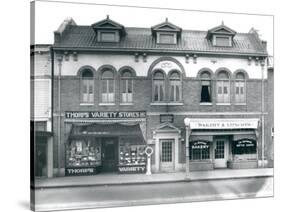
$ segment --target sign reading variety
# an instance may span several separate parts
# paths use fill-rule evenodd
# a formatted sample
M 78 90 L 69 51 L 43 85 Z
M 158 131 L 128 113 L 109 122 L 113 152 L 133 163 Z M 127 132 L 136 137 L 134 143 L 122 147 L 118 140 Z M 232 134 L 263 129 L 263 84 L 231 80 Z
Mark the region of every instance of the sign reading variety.
M 74 111 L 68 112 L 69 111 L 65 112 L 65 118 L 68 119 L 128 119 L 133 118 L 131 119 L 140 118 L 145 118 L 146 116 L 146 112 L 144 111 L 137 111 L 113 112 L 104 112 L 94 111 L 76 112 Z
M 189 122 L 185 121 L 186 125 L 188 122 L 190 129 L 257 129 L 258 127 L 258 119 L 190 119 Z

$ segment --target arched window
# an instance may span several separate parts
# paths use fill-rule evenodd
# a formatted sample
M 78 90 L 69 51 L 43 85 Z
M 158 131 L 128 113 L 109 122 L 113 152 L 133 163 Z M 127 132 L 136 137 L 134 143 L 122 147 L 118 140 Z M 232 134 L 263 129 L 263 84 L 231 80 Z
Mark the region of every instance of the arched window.
M 114 82 L 114 74 L 112 70 L 110 69 L 104 69 L 102 73 L 101 79 L 102 89 L 101 87 L 102 95 L 102 100 L 101 98 L 102 103 L 114 103 L 115 99 L 114 90 L 115 83 Z
M 81 74 L 81 102 L 84 103 L 92 103 L 94 100 L 94 85 L 93 74 L 92 70 L 88 69 L 84 69 Z
M 165 91 L 165 77 L 163 72 L 159 70 L 160 71 L 156 71 L 153 75 L 153 101 L 156 102 L 162 102 L 164 101 Z
M 246 101 L 246 84 L 245 77 L 244 73 L 240 72 L 236 74 L 235 81 L 235 102 L 238 103 L 245 103 Z
M 227 71 L 220 71 L 217 76 L 217 103 L 230 103 L 230 77 Z
M 211 94 L 211 75 L 208 71 L 204 71 L 200 74 L 201 86 L 201 98 L 200 102 L 203 103 L 210 103 L 212 101 Z
M 179 72 L 177 71 L 172 71 L 172 72 L 169 77 L 169 92 L 170 102 L 180 102 L 182 100 L 181 95 L 182 97 L 181 90 L 181 77 Z
M 132 103 L 133 101 L 133 82 L 132 78 L 133 76 L 131 71 L 129 70 L 124 70 L 121 75 L 121 97 L 122 103 Z

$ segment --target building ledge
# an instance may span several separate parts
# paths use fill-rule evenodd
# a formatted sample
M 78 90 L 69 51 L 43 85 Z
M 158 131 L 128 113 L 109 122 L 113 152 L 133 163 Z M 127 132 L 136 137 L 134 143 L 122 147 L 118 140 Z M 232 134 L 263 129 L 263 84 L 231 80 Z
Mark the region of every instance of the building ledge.
M 80 106 L 93 106 L 95 104 L 93 103 L 80 103 Z

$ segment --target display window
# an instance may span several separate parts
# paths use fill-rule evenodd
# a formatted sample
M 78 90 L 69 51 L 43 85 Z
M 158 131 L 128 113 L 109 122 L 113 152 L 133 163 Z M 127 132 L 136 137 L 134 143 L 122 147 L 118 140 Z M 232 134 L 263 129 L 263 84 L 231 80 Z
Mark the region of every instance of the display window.
M 91 139 L 86 139 L 84 140 L 71 140 L 68 145 L 67 148 L 66 155 L 66 159 L 67 167 L 86 167 L 97 166 L 101 165 L 101 144 L 99 140 Z
M 240 139 L 242 140 L 233 141 L 232 149 L 233 159 L 236 160 L 242 160 L 240 159 L 247 160 L 251 160 L 256 159 L 256 155 L 257 151 L 256 141 L 255 140 L 247 139 Z
M 205 160 L 210 159 L 210 146 L 209 142 L 203 141 L 195 141 L 190 143 L 190 160 Z
M 120 139 L 119 148 L 119 165 L 146 165 L 146 158 L 145 149 L 145 145 L 141 144 L 137 144 L 133 142 L 133 137 L 132 139 L 128 138 L 122 138 L 124 139 Z

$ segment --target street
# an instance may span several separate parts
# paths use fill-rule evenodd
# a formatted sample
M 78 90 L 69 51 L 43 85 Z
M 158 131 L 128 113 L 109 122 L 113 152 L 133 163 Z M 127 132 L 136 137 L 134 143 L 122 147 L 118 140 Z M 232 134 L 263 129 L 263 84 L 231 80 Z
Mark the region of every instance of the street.
M 82 208 L 91 208 L 117 206 L 139 205 L 152 204 L 199 201 L 244 198 L 248 198 L 269 196 L 273 196 L 273 177 L 263 177 L 259 178 L 229 179 L 220 180 L 181 182 L 173 183 L 164 183 L 132 185 L 93 186 L 85 187 L 61 188 L 36 189 L 36 211 L 51 210 L 73 209 Z

